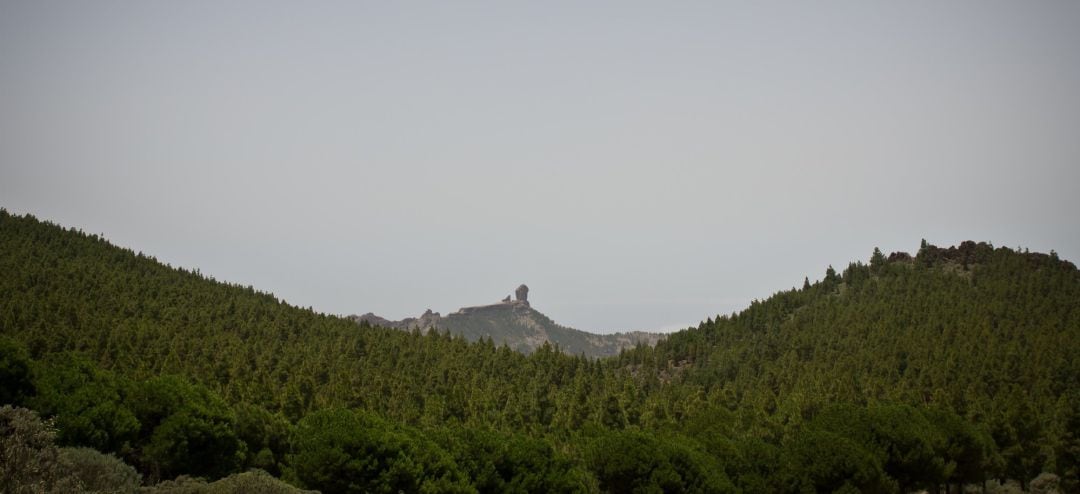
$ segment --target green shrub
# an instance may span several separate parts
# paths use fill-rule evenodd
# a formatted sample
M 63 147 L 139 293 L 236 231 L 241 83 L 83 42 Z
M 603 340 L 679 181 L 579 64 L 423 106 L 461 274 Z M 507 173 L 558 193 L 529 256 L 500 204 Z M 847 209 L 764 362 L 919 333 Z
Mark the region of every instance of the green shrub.
M 59 456 L 59 452 L 54 444 L 55 432 L 51 423 L 43 422 L 34 411 L 23 408 L 16 408 L 6 405 L 0 408 L 0 486 L 5 494 L 69 493 L 81 491 L 81 486 L 77 479 L 65 475 Z
M 104 454 L 94 449 L 78 447 L 80 448 L 63 448 L 59 449 L 60 457 L 60 463 L 67 474 L 76 478 L 87 492 L 94 493 L 133 493 L 138 491 L 141 483 L 141 475 L 131 466 L 110 454 Z
M 316 491 L 304 491 L 275 478 L 262 470 L 253 470 L 232 475 L 208 484 L 204 479 L 181 476 L 174 480 L 162 482 L 154 486 L 146 487 L 141 490 L 141 494 L 247 494 L 251 493 L 266 494 L 297 494 L 312 493 Z
M 340 409 L 327 409 L 307 415 L 296 426 L 293 441 L 294 454 L 289 455 L 290 474 L 294 480 L 306 487 L 320 490 L 326 494 L 343 493 L 450 492 L 475 492 L 450 456 L 434 443 L 424 438 L 416 431 L 389 423 L 370 413 Z
M 723 468 L 715 458 L 700 450 L 693 443 L 675 435 L 668 436 L 661 439 L 643 432 L 629 431 L 607 431 L 591 442 L 585 450 L 585 462 L 599 480 L 601 491 L 613 493 L 670 493 L 699 492 L 703 493 L 734 492 L 735 488 L 725 474 Z

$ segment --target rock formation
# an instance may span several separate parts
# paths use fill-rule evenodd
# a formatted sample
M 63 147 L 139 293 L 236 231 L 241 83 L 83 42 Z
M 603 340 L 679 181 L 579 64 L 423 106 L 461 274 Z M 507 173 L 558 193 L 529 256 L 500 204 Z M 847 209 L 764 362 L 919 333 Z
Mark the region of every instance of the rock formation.
M 664 335 L 638 332 L 607 334 L 594 334 L 559 325 L 545 315 L 532 308 L 527 300 L 529 288 L 523 284 L 514 291 L 515 301 L 508 296 L 498 303 L 486 305 L 465 307 L 444 316 L 429 309 L 420 317 L 391 321 L 370 313 L 359 316 L 350 316 L 354 321 L 392 328 L 426 331 L 432 328 L 461 336 L 470 341 L 487 339 L 497 346 L 504 345 L 527 354 L 537 350 L 545 344 L 550 344 L 568 354 L 595 357 L 618 355 L 621 350 L 643 344 L 654 346 Z
M 521 284 L 515 291 L 515 297 L 517 301 L 523 302 L 527 304 L 529 300 L 527 300 L 529 288 L 525 284 Z

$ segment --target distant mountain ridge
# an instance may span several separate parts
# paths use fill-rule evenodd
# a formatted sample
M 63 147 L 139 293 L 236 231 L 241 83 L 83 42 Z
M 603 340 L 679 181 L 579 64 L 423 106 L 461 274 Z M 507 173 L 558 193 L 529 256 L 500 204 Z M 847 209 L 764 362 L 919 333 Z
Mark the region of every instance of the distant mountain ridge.
M 410 331 L 434 329 L 448 331 L 454 335 L 460 335 L 471 341 L 477 341 L 483 338 L 489 339 L 496 345 L 504 345 L 528 355 L 548 342 L 568 354 L 601 357 L 617 355 L 624 349 L 634 348 L 639 344 L 653 346 L 665 337 L 661 334 L 638 331 L 601 335 L 559 325 L 542 313 L 532 308 L 527 299 L 528 287 L 523 284 L 516 289 L 514 299 L 508 296 L 498 303 L 478 306 L 465 307 L 444 316 L 429 309 L 418 317 L 393 321 L 370 313 L 347 316 L 351 320 L 372 325 Z

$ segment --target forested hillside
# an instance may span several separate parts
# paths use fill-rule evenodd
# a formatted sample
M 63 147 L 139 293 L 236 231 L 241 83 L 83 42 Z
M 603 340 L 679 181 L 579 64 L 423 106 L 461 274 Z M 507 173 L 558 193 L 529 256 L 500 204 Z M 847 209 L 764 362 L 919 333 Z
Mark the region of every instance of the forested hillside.
M 221 283 L 199 273 L 175 269 L 94 236 L 0 211 L 0 401 L 28 408 L 55 422 L 57 446 L 80 446 L 115 455 L 138 470 L 145 485 L 187 474 L 234 486 L 244 471 L 257 467 L 300 487 L 332 492 L 650 492 L 831 492 L 837 490 L 892 492 L 1009 478 L 1026 483 L 1045 471 L 1058 475 L 1066 492 L 1077 492 L 1080 455 L 1080 277 L 1074 265 L 1055 257 L 972 243 L 944 250 L 925 243 L 916 256 L 874 254 L 868 264 L 855 263 L 839 274 L 829 268 L 823 280 L 755 302 L 745 310 L 670 336 L 655 348 L 643 346 L 603 361 L 567 356 L 547 346 L 528 356 L 483 340 L 474 344 L 442 334 L 381 329 L 291 306 L 253 288 Z M 15 411 L 0 414 L 5 431 L 34 421 Z
M 1074 265 L 1051 254 L 1028 253 L 969 241 L 944 250 L 924 242 L 916 257 L 897 252 L 887 258 L 876 249 L 868 265 L 853 263 L 839 275 L 830 266 L 821 282 L 780 293 L 737 313 L 704 322 L 698 327 L 674 334 L 655 349 L 642 348 L 619 357 L 619 363 L 644 375 L 669 375 L 671 385 L 700 389 L 708 402 L 753 411 L 752 416 L 767 418 L 761 425 L 767 431 L 781 431 L 811 419 L 836 402 L 872 407 L 879 403 L 900 403 L 946 410 L 989 432 L 1002 462 L 999 474 L 1016 479 L 1033 479 L 1042 469 L 1066 474 L 1074 490 L 1080 458 L 1080 277 Z

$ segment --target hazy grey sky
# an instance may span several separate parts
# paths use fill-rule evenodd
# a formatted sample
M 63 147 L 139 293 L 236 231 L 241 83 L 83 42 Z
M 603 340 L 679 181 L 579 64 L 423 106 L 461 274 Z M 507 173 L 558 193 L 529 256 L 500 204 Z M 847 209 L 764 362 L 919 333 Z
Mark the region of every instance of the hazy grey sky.
M 274 293 L 295 304 L 341 314 L 372 311 L 392 319 L 498 300 L 525 282 L 534 305 L 562 324 L 599 332 L 684 326 L 822 275 L 827 266 L 868 259 L 872 249 L 916 251 L 921 237 L 941 246 L 972 238 L 1080 258 L 1080 1 L 733 2 L 392 2 L 0 1 L 0 206 L 92 232 L 161 260 Z

